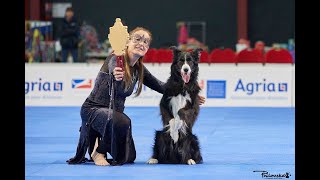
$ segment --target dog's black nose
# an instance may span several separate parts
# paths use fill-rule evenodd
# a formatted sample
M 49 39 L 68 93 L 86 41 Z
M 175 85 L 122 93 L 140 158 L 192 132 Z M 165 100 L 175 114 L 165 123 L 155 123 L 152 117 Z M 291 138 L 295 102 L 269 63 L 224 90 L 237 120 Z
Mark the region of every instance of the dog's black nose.
M 186 74 L 188 72 L 188 68 L 185 68 L 183 69 Z

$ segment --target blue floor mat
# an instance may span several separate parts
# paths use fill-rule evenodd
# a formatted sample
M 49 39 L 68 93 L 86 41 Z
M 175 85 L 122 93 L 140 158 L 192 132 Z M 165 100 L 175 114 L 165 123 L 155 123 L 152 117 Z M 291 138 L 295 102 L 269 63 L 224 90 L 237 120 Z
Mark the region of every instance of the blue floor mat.
M 193 128 L 193 133 L 198 136 L 204 163 L 196 165 L 165 165 L 161 164 L 149 165 L 145 163 L 151 157 L 155 131 L 162 128 L 158 107 L 127 107 L 124 112 L 132 119 L 132 128 L 137 154 L 135 163 L 121 166 L 104 167 L 96 166 L 92 163 L 76 165 L 68 165 L 65 161 L 75 155 L 79 134 L 79 128 L 81 123 L 80 114 L 80 107 L 25 107 L 25 175 L 27 180 L 50 179 L 54 180 L 61 179 L 106 179 L 110 178 L 123 179 L 179 179 L 216 179 L 220 180 L 261 179 L 275 175 L 288 173 L 290 179 L 295 179 L 295 108 L 258 108 L 202 107 L 198 119 Z M 259 171 L 268 171 L 263 173 Z

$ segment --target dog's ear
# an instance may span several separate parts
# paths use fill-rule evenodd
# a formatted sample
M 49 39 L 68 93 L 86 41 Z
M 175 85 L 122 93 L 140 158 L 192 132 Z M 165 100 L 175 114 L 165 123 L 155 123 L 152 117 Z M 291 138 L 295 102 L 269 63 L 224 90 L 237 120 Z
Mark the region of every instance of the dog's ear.
M 204 50 L 201 48 L 197 48 L 195 49 L 194 49 L 192 53 L 192 57 L 198 62 L 199 62 L 201 53 L 200 52 Z
M 180 49 L 179 49 L 175 46 L 171 46 L 170 48 L 173 52 L 174 57 L 173 60 L 178 59 L 178 56 L 181 51 Z

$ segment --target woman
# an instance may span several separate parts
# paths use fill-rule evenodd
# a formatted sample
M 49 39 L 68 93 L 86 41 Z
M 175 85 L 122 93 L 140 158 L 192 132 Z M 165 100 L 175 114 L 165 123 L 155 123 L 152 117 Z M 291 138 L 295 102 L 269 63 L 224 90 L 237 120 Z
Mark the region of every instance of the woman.
M 163 92 L 164 83 L 155 78 L 143 65 L 143 57 L 148 50 L 152 37 L 151 32 L 141 27 L 137 27 L 129 33 L 129 39 L 124 57 L 124 72 L 121 67 L 116 67 L 116 56 L 112 55 L 107 58 L 101 68 L 96 79 L 95 85 L 92 91 L 81 107 L 81 111 L 82 125 L 80 129 L 80 136 L 76 154 L 75 156 L 67 161 L 70 164 L 78 164 L 86 161 L 85 155 L 88 147 L 91 158 L 96 165 L 104 166 L 107 165 L 121 165 L 127 163 L 133 163 L 136 157 L 136 153 L 134 143 L 132 136 L 131 121 L 127 115 L 123 113 L 126 97 L 130 96 L 133 92 L 134 86 L 138 81 L 138 87 L 135 93 L 137 97 L 141 92 L 143 84 L 156 91 L 162 94 Z M 112 160 L 106 160 L 106 155 L 108 151 L 112 157 Z M 99 139 L 97 147 L 95 147 L 95 141 L 98 136 Z M 200 104 L 204 103 L 204 97 L 200 97 Z

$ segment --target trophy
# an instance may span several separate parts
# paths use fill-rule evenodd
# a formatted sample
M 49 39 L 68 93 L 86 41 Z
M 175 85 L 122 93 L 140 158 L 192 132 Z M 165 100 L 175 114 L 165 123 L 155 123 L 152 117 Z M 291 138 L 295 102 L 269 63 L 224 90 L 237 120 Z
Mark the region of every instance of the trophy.
M 127 42 L 129 38 L 129 34 L 127 30 L 128 28 L 127 26 L 123 26 L 123 25 L 120 18 L 116 18 L 116 20 L 113 26 L 109 28 L 109 32 L 108 37 L 110 43 L 115 55 L 116 55 L 117 59 L 116 58 L 117 65 L 115 66 L 120 67 L 124 70 L 124 56 Z

